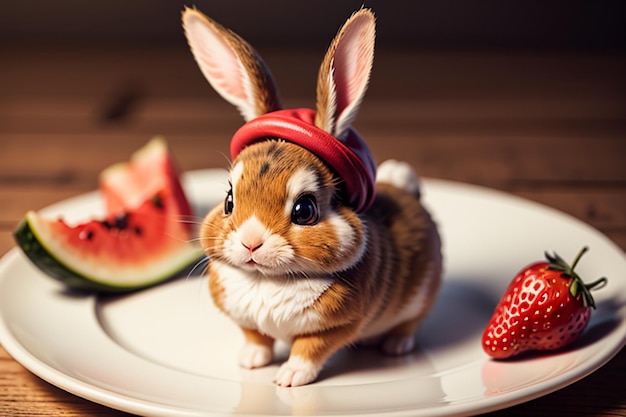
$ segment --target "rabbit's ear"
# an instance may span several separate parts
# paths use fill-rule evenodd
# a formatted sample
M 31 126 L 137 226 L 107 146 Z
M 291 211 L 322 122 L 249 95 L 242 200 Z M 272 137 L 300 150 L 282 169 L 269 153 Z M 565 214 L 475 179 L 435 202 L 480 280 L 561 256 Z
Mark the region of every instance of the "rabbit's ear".
M 251 46 L 236 34 L 220 25 L 195 9 L 186 8 L 183 12 L 182 17 L 183 25 L 188 42 L 194 57 L 203 74 L 216 91 L 226 100 L 237 107 L 246 121 L 261 115 L 281 108 L 278 92 L 271 74 L 265 63 Z
M 317 88 L 317 110 L 315 125 L 336 137 L 341 137 L 350 126 L 358 111 L 359 106 L 367 88 L 374 55 L 375 31 L 375 19 L 371 10 L 363 8 L 354 13 L 343 26 L 332 42 L 325 56 L 319 72 Z

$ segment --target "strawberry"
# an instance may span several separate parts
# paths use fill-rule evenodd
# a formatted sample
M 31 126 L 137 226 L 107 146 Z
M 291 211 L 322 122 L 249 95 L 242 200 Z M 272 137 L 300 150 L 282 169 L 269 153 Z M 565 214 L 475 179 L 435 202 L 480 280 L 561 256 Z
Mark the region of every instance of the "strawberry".
M 578 338 L 585 328 L 590 318 L 591 310 L 595 305 L 590 290 L 602 287 L 607 284 L 607 279 L 603 277 L 587 286 L 573 269 L 587 249 L 585 246 L 577 255 L 571 266 L 555 253 L 553 256 L 545 253 L 547 261 L 535 263 L 521 270 L 515 277 L 502 296 L 482 336 L 482 348 L 492 358 L 502 359 L 511 357 L 527 351 L 538 350 L 555 350 L 565 347 Z

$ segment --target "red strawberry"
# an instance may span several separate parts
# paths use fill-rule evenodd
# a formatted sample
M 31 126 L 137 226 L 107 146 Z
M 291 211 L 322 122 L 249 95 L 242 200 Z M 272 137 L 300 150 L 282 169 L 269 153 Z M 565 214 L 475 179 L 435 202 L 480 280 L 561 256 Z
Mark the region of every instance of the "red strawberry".
M 531 350 L 553 350 L 562 348 L 573 342 L 584 330 L 590 318 L 591 309 L 595 306 L 590 290 L 604 286 L 608 280 L 603 277 L 587 286 L 574 271 L 575 266 L 586 251 L 586 246 L 577 255 L 571 266 L 556 254 L 552 256 L 545 254 L 548 261 L 535 263 L 525 268 L 518 273 L 504 293 L 494 312 L 482 336 L 482 348 L 492 358 L 503 359 Z

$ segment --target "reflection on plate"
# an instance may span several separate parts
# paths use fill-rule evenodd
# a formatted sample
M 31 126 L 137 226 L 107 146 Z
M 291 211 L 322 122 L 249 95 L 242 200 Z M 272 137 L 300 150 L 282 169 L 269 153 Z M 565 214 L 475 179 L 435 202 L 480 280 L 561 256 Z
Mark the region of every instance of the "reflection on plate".
M 0 342 L 13 357 L 38 376 L 74 394 L 108 406 L 142 415 L 314 415 L 425 416 L 468 415 L 504 408 L 549 393 L 582 378 L 607 362 L 624 344 L 626 337 L 626 281 L 622 279 L 626 266 L 624 253 L 596 230 L 564 214 L 524 200 L 482 188 L 437 180 L 424 180 L 425 200 L 441 227 L 445 257 L 445 279 L 437 304 L 416 335 L 418 348 L 411 354 L 401 358 L 388 358 L 371 349 L 344 349 L 333 356 L 315 384 L 296 388 L 278 388 L 271 382 L 279 363 L 254 371 L 238 369 L 235 358 L 243 340 L 237 328 L 211 304 L 205 276 L 180 277 L 163 285 L 130 295 L 101 297 L 70 292 L 31 266 L 18 250 L 11 250 L 0 262 Z M 491 362 L 481 350 L 480 336 L 500 295 L 516 272 L 528 263 L 541 257 L 544 250 L 557 251 L 566 258 L 572 258 L 584 244 L 592 248 L 577 269 L 585 277 L 608 276 L 610 285 L 595 294 L 597 307 L 587 330 L 570 350 L 547 356 L 534 356 L 510 362 Z M 223 198 L 225 173 L 211 170 L 186 174 L 185 187 L 200 214 Z M 45 210 L 50 215 L 61 213 L 70 220 L 99 210 L 99 196 L 93 193 L 59 203 Z M 285 358 L 289 347 L 279 344 L 276 356 Z

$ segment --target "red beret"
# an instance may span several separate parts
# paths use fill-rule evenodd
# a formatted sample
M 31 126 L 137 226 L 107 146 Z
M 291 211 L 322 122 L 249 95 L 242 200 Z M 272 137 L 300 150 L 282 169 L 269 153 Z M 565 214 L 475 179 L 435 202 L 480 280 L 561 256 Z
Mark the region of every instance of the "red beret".
M 275 111 L 262 115 L 247 122 L 233 135 L 230 150 L 233 161 L 243 148 L 253 143 L 261 141 L 269 137 L 273 138 L 277 137 L 299 145 L 316 155 L 329 166 L 343 183 L 344 190 L 344 202 L 358 212 L 363 211 L 370 207 L 375 196 L 375 187 L 376 165 L 372 154 L 367 145 L 353 128 L 349 128 L 345 135 L 345 139 L 339 140 L 330 134 L 314 125 L 315 111 L 307 108 L 300 108 Z

